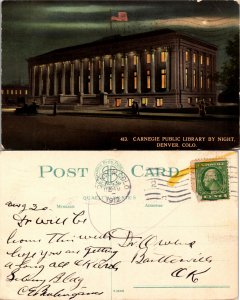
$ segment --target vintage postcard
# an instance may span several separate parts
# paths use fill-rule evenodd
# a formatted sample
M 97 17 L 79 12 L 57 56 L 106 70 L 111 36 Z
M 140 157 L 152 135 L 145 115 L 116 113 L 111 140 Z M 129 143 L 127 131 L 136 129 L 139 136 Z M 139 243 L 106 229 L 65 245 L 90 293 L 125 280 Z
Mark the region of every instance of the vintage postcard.
M 102 1 L 2 1 L 2 144 L 4 149 L 13 150 L 187 150 L 204 150 L 231 149 L 239 147 L 239 5 L 237 1 Z
M 137 151 L 124 152 L 120 151 L 96 152 L 46 152 L 37 151 L 28 154 L 22 151 L 7 151 L 0 154 L 1 184 L 0 188 L 1 206 L 0 216 L 1 232 L 1 260 L 0 299 L 9 300 L 71 299 L 108 300 L 168 300 L 213 299 L 218 300 L 237 299 L 238 289 L 238 153 L 233 151 L 181 151 L 177 153 L 173 151 L 143 151 L 141 157 Z

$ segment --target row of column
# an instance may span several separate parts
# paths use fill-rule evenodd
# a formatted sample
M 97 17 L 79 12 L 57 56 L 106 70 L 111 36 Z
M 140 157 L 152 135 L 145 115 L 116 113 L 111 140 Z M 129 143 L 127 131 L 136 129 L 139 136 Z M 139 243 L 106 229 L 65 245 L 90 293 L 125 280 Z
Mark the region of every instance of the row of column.
M 76 60 L 73 62 L 67 62 L 57 63 L 39 66 L 33 66 L 31 70 L 31 83 L 32 95 L 37 95 L 41 96 L 43 92 L 43 84 L 46 96 L 50 95 L 51 84 L 53 84 L 53 95 L 58 95 L 60 90 L 62 95 L 66 95 L 66 67 L 68 63 L 70 67 L 70 94 L 74 95 L 75 80 L 78 80 L 78 87 L 79 92 L 84 94 L 84 82 L 85 76 L 90 76 L 90 87 L 88 91 L 89 94 L 94 94 L 94 59 L 92 58 L 87 61 L 90 63 L 89 73 L 84 73 L 84 63 L 85 59 L 80 60 Z M 155 62 L 156 50 L 151 50 L 151 57 L 150 70 L 151 78 L 150 91 L 154 94 L 156 85 L 156 66 Z M 137 81 L 136 92 L 141 94 L 142 88 L 142 77 L 141 79 L 142 67 L 141 58 L 139 54 L 134 54 L 136 57 L 136 71 Z M 128 93 L 129 79 L 129 65 L 128 54 L 123 55 L 124 63 L 124 87 L 123 91 L 126 95 Z M 104 56 L 100 58 L 100 70 L 99 91 L 103 93 L 105 92 L 105 59 Z M 112 60 L 111 75 L 112 84 L 111 93 L 116 95 L 116 56 L 114 55 L 109 58 Z M 167 84 L 166 89 L 169 90 L 169 73 L 170 71 L 169 52 L 165 51 L 166 55 L 165 65 L 167 78 L 166 79 Z M 79 78 L 75 78 L 75 68 L 78 63 Z M 53 83 L 50 80 L 50 68 L 53 68 Z M 61 71 L 61 83 L 58 79 L 58 72 Z M 43 79 L 43 69 L 45 73 L 45 82 Z M 59 90 L 59 84 L 60 83 L 61 87 Z
M 183 48 L 182 53 L 182 60 L 185 66 L 182 70 L 182 79 L 183 77 L 182 88 L 183 90 L 198 91 L 203 91 L 201 90 L 208 91 L 206 90 L 213 91 L 214 89 L 213 79 L 214 71 L 214 56 L 211 54 L 207 54 L 202 51 L 200 55 L 198 52 L 191 49 Z M 189 54 L 189 58 L 190 59 L 186 60 L 186 52 L 190 53 Z M 193 55 L 196 54 L 196 62 L 193 62 Z M 203 57 L 203 62 L 201 65 L 200 58 L 201 54 Z M 206 61 L 206 57 L 209 57 L 209 64 L 207 65 Z M 188 76 L 186 76 L 186 69 L 189 71 Z M 195 76 L 193 75 L 195 70 Z M 202 86 L 200 85 L 202 81 Z M 209 86 L 207 85 L 209 81 Z

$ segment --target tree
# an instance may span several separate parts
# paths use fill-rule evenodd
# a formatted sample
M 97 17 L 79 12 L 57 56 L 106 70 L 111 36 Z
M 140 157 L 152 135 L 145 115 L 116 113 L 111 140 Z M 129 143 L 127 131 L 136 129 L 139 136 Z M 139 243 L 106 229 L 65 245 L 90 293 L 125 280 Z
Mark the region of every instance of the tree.
M 232 40 L 228 40 L 228 42 L 226 48 L 226 52 L 229 57 L 228 61 L 227 61 L 223 64 L 222 69 L 219 75 L 219 80 L 225 87 L 224 91 L 219 95 L 219 101 L 224 102 L 238 102 L 239 98 L 239 36 L 237 33 Z

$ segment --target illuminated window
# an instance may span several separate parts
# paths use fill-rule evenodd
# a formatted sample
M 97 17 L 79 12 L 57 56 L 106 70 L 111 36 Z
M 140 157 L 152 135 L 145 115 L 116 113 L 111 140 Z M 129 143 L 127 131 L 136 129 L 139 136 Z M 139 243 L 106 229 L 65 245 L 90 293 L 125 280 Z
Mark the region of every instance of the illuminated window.
M 121 87 L 123 91 L 124 88 L 124 73 L 121 73 Z
M 112 67 L 112 58 L 110 58 L 109 61 L 109 66 Z
M 112 91 L 112 74 L 110 74 L 109 85 L 110 90 Z
M 188 104 L 192 104 L 192 97 L 188 97 Z
M 185 61 L 188 62 L 189 60 L 189 51 L 185 51 Z
M 137 89 L 137 72 L 134 72 L 134 89 Z
M 135 54 L 133 57 L 133 65 L 136 65 L 137 63 L 137 56 Z
M 14 93 L 14 91 L 12 89 L 10 93 L 11 93 L 12 96 Z
M 213 104 L 213 99 L 211 98 L 209 98 L 209 103 L 212 104 Z
M 147 55 L 147 63 L 151 63 L 151 54 L 149 52 Z
M 203 62 L 203 55 L 200 55 L 200 63 L 202 66 Z
M 147 70 L 147 89 L 150 89 L 151 87 L 151 75 L 150 70 Z
M 166 69 L 161 69 L 161 87 L 162 89 L 166 88 Z
M 193 73 L 193 88 L 196 88 L 196 82 L 197 84 L 196 79 L 196 71 L 194 68 Z
M 156 98 L 156 107 L 162 107 L 163 105 L 163 98 Z
M 188 68 L 186 68 L 185 71 L 185 86 L 188 87 Z
M 18 93 L 17 89 L 16 91 L 15 89 L 15 95 L 19 94 Z
M 25 90 L 25 95 L 29 94 L 28 93 L 28 90 Z
M 203 71 L 201 71 L 200 74 L 200 87 L 202 90 L 203 86 Z
M 117 107 L 121 106 L 121 103 L 122 99 L 120 98 L 116 98 L 115 101 L 115 107 Z
M 207 89 L 211 88 L 210 87 L 210 77 L 208 76 L 210 76 L 208 72 L 207 77 Z
M 124 66 L 124 57 L 122 57 L 121 60 L 121 66 Z
M 91 66 L 91 64 L 89 60 L 88 62 L 88 70 L 90 70 Z
M 195 99 L 195 103 L 198 104 L 199 100 L 197 96 Z
M 142 98 L 141 99 L 141 106 L 147 106 L 148 102 L 148 98 L 144 97 Z
M 23 94 L 22 93 L 22 90 L 19 90 L 19 95 Z
M 209 66 L 210 64 L 210 57 L 208 55 L 206 58 L 206 65 Z
M 135 98 L 128 98 L 128 107 L 132 107 L 134 99 Z
M 167 58 L 167 53 L 168 52 L 164 51 L 160 53 L 160 59 L 162 63 L 165 62 L 166 62 Z
M 195 53 L 193 53 L 193 63 L 196 63 L 197 61 L 197 54 Z
M 7 90 L 6 94 L 7 92 L 7 96 L 9 94 L 9 90 Z

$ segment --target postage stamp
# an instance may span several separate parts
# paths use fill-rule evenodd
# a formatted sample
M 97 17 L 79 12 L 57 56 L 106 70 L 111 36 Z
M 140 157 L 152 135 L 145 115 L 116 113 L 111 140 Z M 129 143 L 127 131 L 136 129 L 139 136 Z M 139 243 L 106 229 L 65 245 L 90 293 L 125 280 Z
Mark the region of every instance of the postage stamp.
M 95 188 L 96 186 L 96 192 L 99 199 L 105 203 L 112 205 L 118 204 L 122 202 L 129 196 L 131 189 L 131 185 L 130 181 L 128 177 L 123 170 L 122 166 L 118 162 L 114 160 L 103 160 L 96 168 L 95 175 L 96 183 Z
M 229 199 L 229 193 L 228 170 L 228 165 L 227 161 L 208 161 L 204 162 L 195 162 L 195 177 L 196 191 L 201 198 L 201 200 L 210 200 Z

